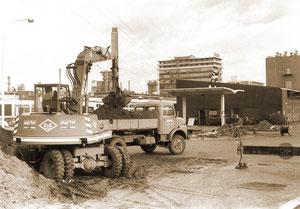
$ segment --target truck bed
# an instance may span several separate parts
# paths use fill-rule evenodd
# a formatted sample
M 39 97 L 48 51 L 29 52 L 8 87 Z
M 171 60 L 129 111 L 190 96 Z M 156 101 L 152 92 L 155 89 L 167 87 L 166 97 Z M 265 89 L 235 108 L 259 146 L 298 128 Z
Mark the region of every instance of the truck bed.
M 100 122 L 100 127 L 102 126 L 104 130 L 137 130 L 135 129 L 141 130 L 154 129 L 158 128 L 158 119 L 156 118 L 154 119 L 113 119 L 111 124 L 110 121 L 111 120 L 98 120 L 99 124 Z

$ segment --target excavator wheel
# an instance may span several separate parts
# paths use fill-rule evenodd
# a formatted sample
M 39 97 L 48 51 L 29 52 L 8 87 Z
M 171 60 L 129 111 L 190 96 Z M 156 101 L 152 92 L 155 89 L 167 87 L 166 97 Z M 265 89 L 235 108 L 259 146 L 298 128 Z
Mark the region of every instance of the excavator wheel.
M 131 163 L 130 156 L 126 148 L 118 146 L 117 148 L 119 151 L 122 157 L 122 162 L 123 164 L 122 169 L 121 176 L 126 177 L 130 176 L 129 175 L 129 172 L 131 167 Z
M 63 179 L 65 171 L 64 159 L 62 153 L 58 150 L 49 150 L 45 155 L 43 159 L 43 170 L 44 176 L 48 178 L 60 180 Z
M 70 151 L 68 150 L 62 150 L 61 152 L 63 156 L 65 169 L 64 176 L 65 179 L 69 179 L 73 177 L 74 175 L 74 162 L 73 157 Z
M 109 162 L 109 166 L 102 169 L 103 173 L 104 176 L 109 177 L 119 177 L 122 171 L 123 164 L 122 157 L 120 151 L 115 147 L 111 147 L 109 146 L 104 148 L 104 153 L 108 158 Z
M 180 154 L 185 150 L 185 146 L 186 146 L 185 140 L 181 135 L 175 134 L 170 142 L 169 147 L 170 152 L 174 155 L 179 154 Z
M 121 138 L 114 138 L 110 140 L 109 145 L 109 146 L 114 147 L 119 147 L 117 146 L 124 147 L 126 150 L 127 148 L 125 141 Z
M 156 144 L 153 144 L 149 145 L 141 145 L 141 149 L 145 152 L 148 153 L 152 153 L 156 148 Z

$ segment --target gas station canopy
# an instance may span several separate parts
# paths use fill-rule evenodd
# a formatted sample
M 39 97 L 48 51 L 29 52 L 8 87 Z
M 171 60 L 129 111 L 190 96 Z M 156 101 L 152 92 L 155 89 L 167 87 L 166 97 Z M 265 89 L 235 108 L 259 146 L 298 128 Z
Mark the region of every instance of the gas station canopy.
M 235 94 L 239 92 L 244 92 L 244 90 L 227 88 L 228 87 L 202 87 L 198 88 L 186 88 L 168 89 L 164 89 L 160 91 L 163 92 L 167 92 L 175 96 L 178 96 L 182 98 L 182 109 L 183 117 L 186 121 L 186 110 L 187 106 L 186 102 L 187 102 L 186 96 L 193 95 L 206 95 L 210 94 L 220 95 L 220 99 L 221 103 L 220 111 L 221 125 L 225 125 L 225 94 Z
M 244 92 L 244 90 L 237 89 L 235 90 L 230 88 L 224 87 L 202 87 L 200 88 L 187 88 L 169 89 L 164 89 L 160 91 L 165 92 L 167 92 L 175 96 L 186 95 L 197 95 L 214 94 L 234 94 L 238 92 Z

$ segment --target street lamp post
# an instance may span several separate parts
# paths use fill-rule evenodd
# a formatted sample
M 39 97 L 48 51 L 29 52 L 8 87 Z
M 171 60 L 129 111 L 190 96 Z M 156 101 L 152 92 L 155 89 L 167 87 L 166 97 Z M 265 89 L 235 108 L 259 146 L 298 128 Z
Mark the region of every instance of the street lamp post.
M 2 97 L 1 114 L 1 124 L 4 129 L 5 113 L 5 97 L 4 80 L 4 52 L 5 36 L 5 30 L 2 37 L 2 89 L 1 87 L 2 93 Z M 23 21 L 27 21 L 29 23 L 33 23 L 34 21 L 34 19 L 30 18 L 28 19 L 22 19 L 16 20 L 10 23 L 9 25 L 11 25 L 15 23 Z

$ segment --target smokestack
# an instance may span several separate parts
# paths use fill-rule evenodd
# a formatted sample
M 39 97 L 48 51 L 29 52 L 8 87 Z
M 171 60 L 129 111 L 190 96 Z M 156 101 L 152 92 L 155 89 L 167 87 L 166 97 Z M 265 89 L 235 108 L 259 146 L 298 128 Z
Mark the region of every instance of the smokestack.
M 119 67 L 118 54 L 118 29 L 115 27 L 112 28 L 111 37 L 111 44 L 112 66 L 112 91 L 115 91 L 119 89 L 119 72 L 118 65 Z
M 113 27 L 112 29 L 111 36 L 111 46 L 112 56 L 113 58 L 116 57 L 118 58 L 119 53 L 118 52 L 118 29 L 117 27 Z
M 59 68 L 59 84 L 61 84 L 61 68 Z
M 9 75 L 7 78 L 8 80 L 8 84 L 7 82 L 8 86 L 8 91 L 12 90 L 11 89 L 11 77 Z
M 128 82 L 128 91 L 130 91 L 130 79 Z

